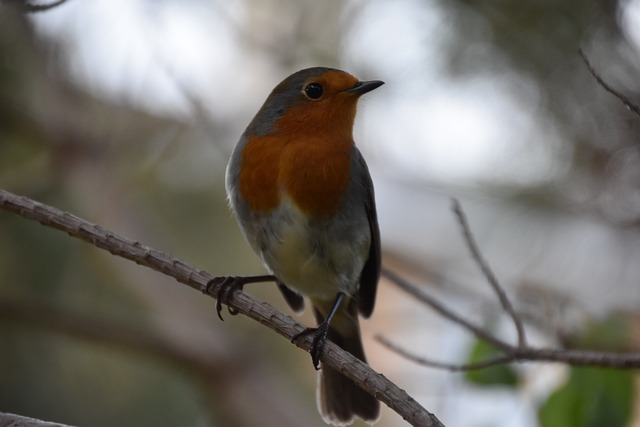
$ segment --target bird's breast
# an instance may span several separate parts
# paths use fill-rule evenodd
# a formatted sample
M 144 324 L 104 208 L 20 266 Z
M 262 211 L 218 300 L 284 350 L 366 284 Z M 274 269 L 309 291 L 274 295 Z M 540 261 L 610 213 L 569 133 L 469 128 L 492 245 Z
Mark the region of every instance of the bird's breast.
M 349 184 L 351 147 L 348 142 L 328 141 L 320 139 L 299 142 L 288 145 L 283 152 L 279 181 L 286 194 L 297 206 L 302 212 L 313 217 L 328 218 L 336 214 L 340 207 Z
M 243 150 L 239 180 L 239 189 L 245 202 L 249 205 L 250 209 L 256 212 L 265 212 L 275 209 L 280 203 L 284 195 L 288 198 L 304 213 L 313 217 L 328 218 L 338 211 L 349 183 L 351 158 L 353 146 L 351 138 L 341 140 L 321 138 L 306 138 L 290 139 L 274 136 L 249 138 Z

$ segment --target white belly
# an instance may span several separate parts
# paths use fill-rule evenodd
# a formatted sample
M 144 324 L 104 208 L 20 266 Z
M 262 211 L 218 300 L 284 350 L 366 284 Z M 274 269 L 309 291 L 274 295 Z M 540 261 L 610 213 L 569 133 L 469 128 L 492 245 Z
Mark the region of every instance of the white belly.
M 289 203 L 283 203 L 269 223 L 272 232 L 262 253 L 263 260 L 276 276 L 289 287 L 306 296 L 319 299 L 333 300 L 338 292 L 344 292 L 349 295 L 354 295 L 357 290 L 359 278 L 369 250 L 370 239 L 368 227 L 361 227 L 359 223 L 343 223 L 311 221 L 296 208 Z

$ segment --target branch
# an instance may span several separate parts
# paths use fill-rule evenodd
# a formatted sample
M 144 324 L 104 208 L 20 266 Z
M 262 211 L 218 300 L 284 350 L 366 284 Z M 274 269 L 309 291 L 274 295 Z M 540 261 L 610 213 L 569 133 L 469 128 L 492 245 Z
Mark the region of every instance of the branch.
M 480 327 L 470 322 L 457 314 L 443 304 L 438 301 L 407 280 L 398 275 L 398 274 L 383 267 L 381 272 L 383 277 L 385 277 L 398 287 L 412 296 L 421 302 L 429 306 L 441 315 L 446 318 L 470 331 L 473 334 L 501 349 L 508 349 L 510 346 L 506 344 L 491 334 Z
M 589 71 L 599 84 L 607 91 L 612 94 L 620 100 L 626 107 L 640 117 L 640 106 L 631 100 L 631 99 L 610 86 L 607 82 L 604 81 L 600 75 L 596 72 L 588 58 L 582 48 L 579 48 L 579 53 L 581 57 L 585 63 Z
M 49 227 L 57 229 L 107 251 L 114 255 L 130 260 L 171 277 L 180 282 L 206 294 L 208 283 L 221 280 L 208 273 L 194 268 L 183 262 L 163 252 L 152 249 L 138 242 L 126 239 L 98 225 L 91 224 L 71 214 L 43 204 L 22 196 L 18 196 L 0 189 L 0 208 Z M 323 363 L 340 372 L 364 390 L 373 395 L 400 415 L 412 425 L 421 427 L 442 426 L 439 420 L 421 406 L 403 390 L 361 361 L 328 340 L 320 359 Z M 268 304 L 259 302 L 248 295 L 240 292 L 233 295 L 228 304 L 236 311 L 261 323 L 289 340 L 297 333 L 305 328 L 291 318 L 276 310 Z M 311 337 L 295 341 L 296 345 L 308 352 L 311 346 Z M 219 289 L 219 284 L 211 287 L 209 296 L 213 297 Z
M 22 416 L 4 412 L 0 412 L 0 426 L 7 427 L 70 427 L 72 426 L 51 422 L 49 422 L 37 419 Z
M 499 364 L 515 362 L 551 362 L 568 364 L 574 366 L 586 366 L 603 368 L 632 369 L 640 368 L 640 354 L 636 353 L 623 354 L 619 353 L 584 350 L 579 350 L 544 348 L 540 348 L 529 346 L 521 347 L 511 346 L 501 340 L 501 349 L 505 355 L 470 364 L 450 364 L 431 360 L 414 354 L 402 348 L 398 345 L 383 337 L 376 337 L 379 342 L 394 352 L 420 365 L 455 371 L 463 371 L 480 369 Z
M 480 362 L 466 365 L 458 365 L 439 362 L 418 356 L 404 349 L 385 338 L 378 336 L 377 340 L 391 350 L 412 361 L 421 365 L 456 371 L 479 369 L 502 363 L 531 361 L 564 363 L 576 366 L 591 366 L 623 369 L 640 368 L 640 353 L 620 353 L 582 350 L 544 348 L 537 348 L 527 344 L 521 319 L 515 312 L 505 293 L 478 249 L 465 216 L 457 200 L 453 199 L 453 209 L 460 223 L 472 256 L 499 297 L 503 307 L 510 315 L 517 328 L 519 336 L 519 344 L 515 346 L 495 336 L 457 314 L 435 299 L 424 292 L 417 286 L 393 272 L 386 269 L 382 269 L 383 276 L 401 289 L 433 309 L 446 318 L 468 330 L 477 337 L 485 341 L 502 351 L 503 355 Z
M 305 407 L 292 410 L 288 407 L 277 406 L 280 402 L 292 399 L 295 392 L 286 387 L 277 396 L 272 391 L 281 381 L 269 366 L 269 360 L 256 360 L 249 349 L 240 347 L 231 354 L 226 351 L 217 351 L 202 344 L 200 338 L 190 342 L 177 339 L 178 335 L 161 331 L 156 328 L 97 315 L 91 311 L 57 307 L 51 304 L 4 297 L 0 297 L 0 322 L 12 322 L 22 326 L 30 326 L 39 330 L 93 343 L 144 357 L 151 357 L 166 363 L 181 373 L 188 373 L 192 380 L 192 385 L 199 390 L 202 399 L 214 403 L 203 408 L 211 413 L 204 416 L 212 419 L 233 420 L 235 427 L 246 427 L 258 425 L 290 425 L 302 417 L 314 417 L 315 409 Z M 248 401 L 253 403 L 252 411 L 245 410 Z M 4 425 L 0 413 L 0 427 Z
M 479 249 L 471 232 L 465 213 L 464 213 L 458 200 L 454 198 L 452 201 L 452 207 L 455 214 L 462 229 L 465 240 L 473 258 L 476 263 L 497 295 L 503 308 L 510 316 L 515 326 L 517 333 L 519 347 L 526 347 L 526 337 L 522 321 L 520 317 L 515 311 L 511 303 L 488 264 L 484 259 Z
M 98 317 L 88 313 L 83 313 L 67 309 L 62 310 L 43 303 L 32 303 L 26 304 L 18 300 L 0 298 L 0 319 L 7 321 L 16 321 L 22 324 L 30 324 L 50 331 L 85 340 L 97 342 L 117 348 L 153 355 L 178 366 L 192 370 L 195 374 L 208 378 L 216 378 L 219 382 L 232 360 L 225 360 L 219 355 L 213 355 L 209 352 L 197 352 L 176 344 L 170 339 L 134 325 L 127 325 Z
M 422 357 L 409 352 L 382 336 L 376 336 L 376 340 L 389 349 L 405 358 L 423 366 L 427 366 L 439 369 L 448 370 L 453 372 L 474 370 L 481 369 L 496 365 L 507 363 L 513 360 L 512 356 L 499 356 L 482 361 L 470 364 L 452 364 L 433 360 Z

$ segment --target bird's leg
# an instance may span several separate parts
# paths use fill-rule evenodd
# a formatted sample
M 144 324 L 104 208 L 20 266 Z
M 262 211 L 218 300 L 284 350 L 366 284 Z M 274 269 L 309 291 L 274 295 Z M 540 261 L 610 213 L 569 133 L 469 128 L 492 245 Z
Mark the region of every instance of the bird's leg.
M 255 283 L 271 281 L 277 281 L 276 277 L 272 275 L 262 275 L 260 276 L 226 276 L 213 278 L 207 283 L 203 292 L 207 294 L 211 292 L 212 288 L 218 285 L 218 287 L 215 293 L 216 299 L 216 310 L 218 317 L 222 320 L 224 320 L 221 314 L 222 308 L 222 303 L 226 304 L 231 315 L 236 315 L 238 311 L 229 306 L 229 300 L 234 291 L 243 289 L 244 285 L 251 283 Z
M 315 369 L 319 370 L 319 358 L 325 343 L 330 323 L 345 297 L 344 292 L 339 292 L 337 295 L 332 307 L 325 319 L 315 328 L 307 328 L 294 336 L 291 340 L 291 342 L 296 342 L 299 338 L 313 334 L 313 339 L 310 351 L 312 358 L 312 362 Z

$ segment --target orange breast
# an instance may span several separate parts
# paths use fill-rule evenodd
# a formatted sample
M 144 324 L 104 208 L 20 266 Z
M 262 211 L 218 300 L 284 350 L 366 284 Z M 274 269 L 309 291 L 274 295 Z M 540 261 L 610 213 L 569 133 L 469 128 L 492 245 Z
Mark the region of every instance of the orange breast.
M 239 183 L 241 194 L 252 210 L 261 212 L 270 211 L 278 206 L 282 195 L 286 195 L 304 212 L 312 216 L 325 217 L 333 215 L 338 209 L 349 183 L 350 160 L 353 147 L 352 128 L 355 115 L 355 99 L 344 94 L 339 97 L 312 105 L 303 103 L 289 109 L 287 113 L 274 123 L 274 133 L 267 135 L 250 137 L 243 151 Z
M 280 158 L 286 142 L 274 136 L 250 137 L 243 149 L 239 179 L 239 187 L 242 197 L 252 210 L 256 212 L 262 212 L 269 211 L 277 207 L 280 201 L 279 187 L 278 182 Z
M 280 170 L 280 181 L 287 194 L 303 212 L 316 217 L 330 217 L 338 210 L 344 193 L 349 183 L 349 174 L 351 146 L 350 141 L 329 141 L 321 139 L 313 140 L 297 141 L 288 145 L 283 152 L 282 162 Z
M 282 194 L 286 194 L 302 211 L 312 216 L 325 217 L 333 215 L 338 209 L 345 191 L 349 183 L 350 156 L 352 144 L 350 140 L 331 143 L 323 139 L 290 139 L 273 135 L 269 136 L 250 138 L 243 151 L 239 182 L 239 188 L 243 198 L 254 212 L 268 212 L 279 205 Z

